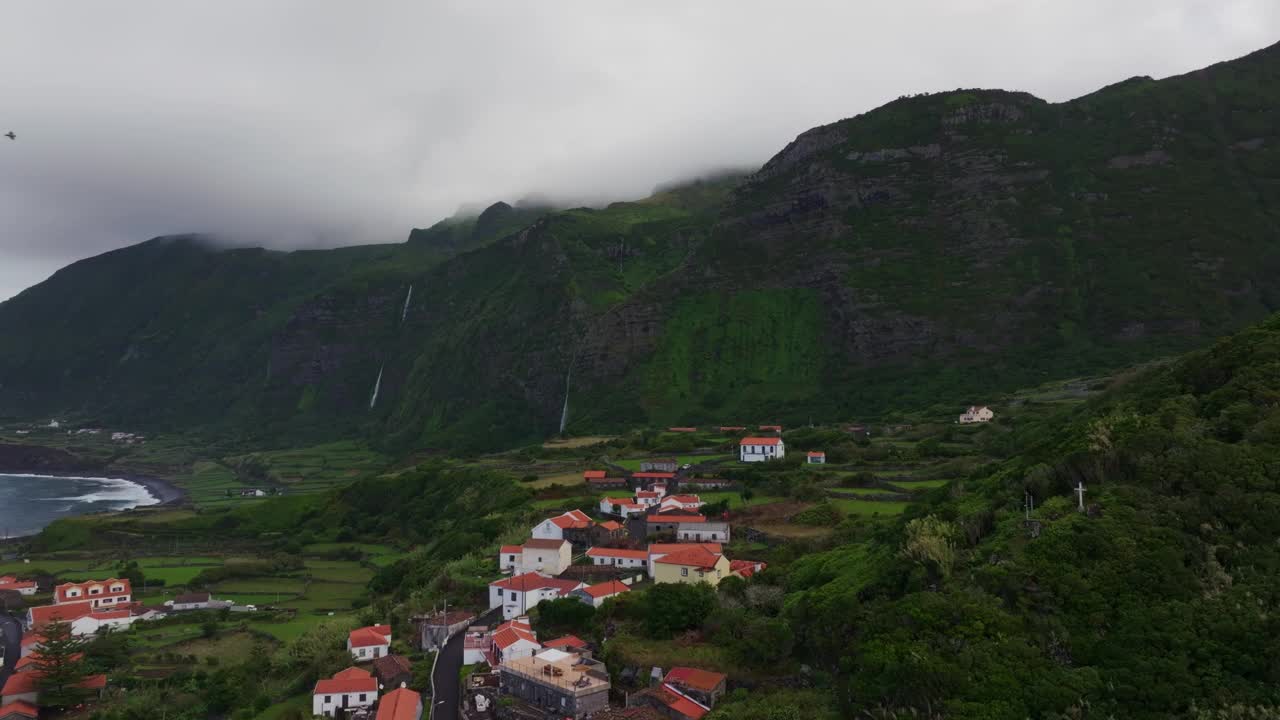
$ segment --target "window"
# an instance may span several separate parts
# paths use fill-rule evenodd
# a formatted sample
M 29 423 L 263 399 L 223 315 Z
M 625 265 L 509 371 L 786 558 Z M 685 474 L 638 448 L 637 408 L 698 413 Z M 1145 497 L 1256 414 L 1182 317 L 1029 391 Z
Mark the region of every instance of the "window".
M 517 598 L 517 593 L 513 591 L 510 594 L 510 599 L 514 602 Z
M 688 568 L 681 568 L 681 575 L 687 577 L 689 573 Z
M 331 704 L 332 702 L 332 696 L 328 695 L 326 695 L 323 699 L 323 703 L 327 704 Z
M 367 693 L 361 693 L 359 697 L 359 701 L 362 702 L 366 702 L 367 698 Z
M 515 555 L 510 555 L 509 557 L 511 562 L 514 562 L 516 558 Z

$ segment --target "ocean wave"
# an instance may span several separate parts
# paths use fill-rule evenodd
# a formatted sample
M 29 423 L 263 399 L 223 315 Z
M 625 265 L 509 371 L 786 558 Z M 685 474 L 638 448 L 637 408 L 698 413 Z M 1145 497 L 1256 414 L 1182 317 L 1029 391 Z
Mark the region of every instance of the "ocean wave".
M 87 493 L 72 496 L 41 498 L 50 501 L 69 501 L 87 504 L 106 503 L 111 505 L 113 510 L 121 510 L 158 504 L 161 500 L 155 496 L 143 485 L 126 479 L 79 476 L 54 476 L 35 474 L 25 474 L 5 473 L 10 476 L 21 477 L 89 481 L 105 486 Z M 69 506 L 61 512 L 70 510 Z

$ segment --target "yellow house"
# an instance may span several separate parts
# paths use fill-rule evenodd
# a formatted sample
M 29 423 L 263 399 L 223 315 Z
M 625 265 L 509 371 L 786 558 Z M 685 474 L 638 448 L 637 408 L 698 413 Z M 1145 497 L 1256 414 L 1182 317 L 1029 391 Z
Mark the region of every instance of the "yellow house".
M 716 586 L 724 578 L 731 574 L 730 561 L 721 553 L 713 552 L 700 545 L 690 545 L 690 548 L 666 554 L 654 560 L 652 567 L 656 583 L 684 583 L 688 584 L 703 582 Z

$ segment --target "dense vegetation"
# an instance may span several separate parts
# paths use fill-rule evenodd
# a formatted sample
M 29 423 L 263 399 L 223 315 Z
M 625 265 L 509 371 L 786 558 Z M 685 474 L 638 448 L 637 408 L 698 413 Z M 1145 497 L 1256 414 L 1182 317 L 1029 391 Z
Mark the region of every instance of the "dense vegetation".
M 894 408 L 978 400 L 988 394 L 1182 351 L 1261 319 L 1280 306 L 1280 257 L 1274 245 L 1278 202 L 1280 47 L 1179 78 L 1129 80 L 1070 102 L 1051 105 L 1024 93 L 966 90 L 904 98 L 862 115 L 806 132 L 756 173 L 690 183 L 600 209 L 493 206 L 477 217 L 455 218 L 412 233 L 408 243 L 296 253 L 222 249 L 194 239 L 159 239 L 72 265 L 0 307 L 0 412 L 13 417 L 57 416 L 133 429 L 194 428 L 249 449 L 294 446 L 359 435 L 393 455 L 426 446 L 457 452 L 527 442 L 557 431 L 567 394 L 570 430 L 594 432 L 643 424 L 777 422 L 869 418 Z

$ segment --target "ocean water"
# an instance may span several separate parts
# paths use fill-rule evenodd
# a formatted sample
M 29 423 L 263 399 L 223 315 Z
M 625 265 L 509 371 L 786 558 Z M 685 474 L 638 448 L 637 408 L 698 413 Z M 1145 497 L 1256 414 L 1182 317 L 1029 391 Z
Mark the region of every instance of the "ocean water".
M 144 486 L 127 480 L 115 478 L 63 477 L 23 474 L 0 474 L 0 537 L 34 534 L 58 518 L 94 512 L 121 510 L 159 503 Z

